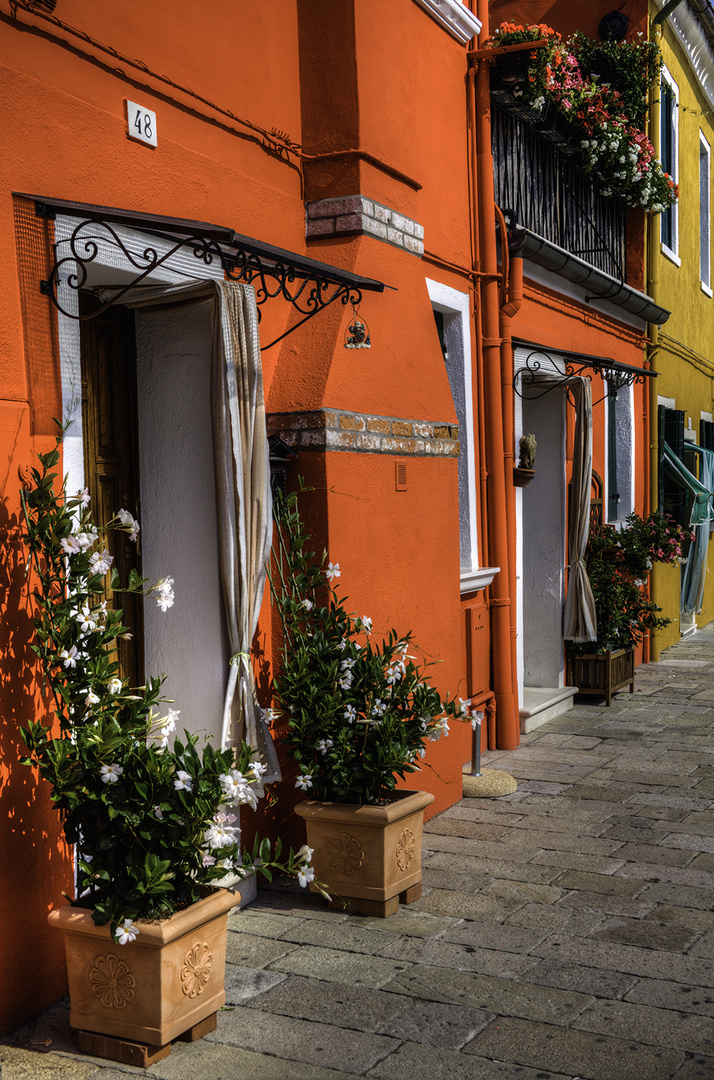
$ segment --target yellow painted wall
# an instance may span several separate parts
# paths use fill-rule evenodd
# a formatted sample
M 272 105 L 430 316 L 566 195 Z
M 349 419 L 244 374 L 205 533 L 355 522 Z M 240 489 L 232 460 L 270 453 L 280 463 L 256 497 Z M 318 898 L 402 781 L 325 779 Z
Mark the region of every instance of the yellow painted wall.
M 685 411 L 685 428 L 691 424 L 698 444 L 701 413 L 714 413 L 714 299 L 702 288 L 700 280 L 700 197 L 699 184 L 700 130 L 712 149 L 710 171 L 714 163 L 714 120 L 712 104 L 702 90 L 686 51 L 668 19 L 658 40 L 666 68 L 678 88 L 679 104 L 678 115 L 679 137 L 678 156 L 680 197 L 678 207 L 678 265 L 664 254 L 660 240 L 659 216 L 652 220 L 649 231 L 650 250 L 648 291 L 663 306 L 671 311 L 670 319 L 659 329 L 651 356 L 654 369 L 658 372 L 656 396 L 674 399 L 676 409 Z M 680 639 L 679 610 L 679 568 L 655 566 L 652 578 L 652 595 L 673 623 L 654 636 L 652 654 L 655 660 L 660 650 Z M 714 577 L 713 573 L 707 583 L 702 611 L 696 622 L 701 626 L 714 619 Z M 659 110 L 653 109 L 653 142 L 658 146 Z M 652 442 L 657 443 L 657 409 L 652 408 Z M 714 216 L 710 186 L 710 222 Z M 710 566 L 714 560 L 714 546 L 710 545 Z M 712 248 L 712 237 L 710 228 L 710 265 Z

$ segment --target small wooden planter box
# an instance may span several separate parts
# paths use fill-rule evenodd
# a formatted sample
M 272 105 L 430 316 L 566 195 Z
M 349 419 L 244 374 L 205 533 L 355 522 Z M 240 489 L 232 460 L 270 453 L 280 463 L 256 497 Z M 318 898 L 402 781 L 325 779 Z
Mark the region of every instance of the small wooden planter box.
M 617 691 L 629 685 L 630 693 L 634 693 L 634 649 L 630 648 L 594 654 L 586 654 L 567 657 L 567 684 L 578 688 L 578 694 L 606 697 L 606 706 L 611 704 L 612 695 Z

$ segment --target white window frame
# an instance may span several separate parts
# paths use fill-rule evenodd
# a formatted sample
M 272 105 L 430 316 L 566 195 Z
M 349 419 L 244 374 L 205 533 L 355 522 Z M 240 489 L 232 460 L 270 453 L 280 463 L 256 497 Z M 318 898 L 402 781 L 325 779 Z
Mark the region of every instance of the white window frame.
M 711 147 L 700 128 L 699 137 L 699 173 L 700 217 L 699 227 L 700 243 L 700 283 L 702 291 L 709 297 L 713 296 L 711 265 L 712 260 L 711 239 Z M 702 191 L 702 159 L 707 161 L 706 170 L 706 192 Z M 706 267 L 703 266 L 703 255 L 706 250 Z M 701 214 L 704 208 L 706 213 Z
M 661 75 L 662 80 L 666 82 L 673 94 L 674 104 L 672 115 L 673 166 L 670 174 L 675 184 L 679 184 L 679 88 L 667 68 L 663 65 Z M 673 247 L 668 246 L 662 238 L 662 215 L 660 215 L 660 245 L 662 253 L 677 266 L 681 266 L 681 259 L 679 255 L 679 226 L 678 203 L 676 202 L 671 206 L 673 242 Z M 660 107 L 660 159 L 662 152 L 662 111 Z
M 432 310 L 442 313 L 444 320 L 444 336 L 447 356 L 445 362 L 461 436 L 461 452 L 459 460 L 459 477 L 461 577 L 461 593 L 471 592 L 486 587 L 493 578 L 495 571 L 491 568 L 479 568 L 478 537 L 476 462 L 475 446 L 476 434 L 473 406 L 473 391 L 469 294 L 452 288 L 440 282 L 425 278 Z M 471 557 L 466 565 L 463 557 L 464 547 Z M 465 503 L 466 513 L 461 515 Z
M 635 435 L 634 412 L 634 391 L 632 386 L 624 386 L 619 389 L 615 398 L 608 394 L 605 399 L 606 413 L 606 429 L 605 452 L 606 461 L 605 476 L 604 506 L 607 523 L 613 524 L 623 521 L 635 508 Z M 612 418 L 616 426 L 617 455 L 616 459 L 617 487 L 620 498 L 616 517 L 611 518 L 609 514 L 609 488 L 610 468 L 609 427 Z

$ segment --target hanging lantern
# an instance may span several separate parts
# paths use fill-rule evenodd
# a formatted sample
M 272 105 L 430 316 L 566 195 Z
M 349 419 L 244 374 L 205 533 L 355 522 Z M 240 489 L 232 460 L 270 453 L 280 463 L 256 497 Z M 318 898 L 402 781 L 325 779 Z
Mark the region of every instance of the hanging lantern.
M 371 348 L 371 343 L 368 325 L 359 317 L 359 307 L 352 301 L 353 315 L 352 320 L 345 333 L 345 338 L 344 347 L 348 349 L 367 349 Z

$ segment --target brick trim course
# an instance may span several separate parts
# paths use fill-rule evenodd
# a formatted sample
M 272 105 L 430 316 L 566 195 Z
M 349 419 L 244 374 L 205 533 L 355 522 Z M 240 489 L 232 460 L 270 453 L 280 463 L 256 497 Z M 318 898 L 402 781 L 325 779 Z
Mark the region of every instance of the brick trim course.
M 327 451 L 341 451 L 436 457 L 457 457 L 460 451 L 458 426 L 447 422 L 414 420 L 348 412 L 343 410 L 325 408 L 307 412 L 271 414 L 267 417 L 269 434 L 278 434 L 288 446 L 296 450 Z
M 358 194 L 339 198 L 324 199 L 306 203 L 306 239 L 353 234 L 369 235 L 422 257 L 424 250 L 424 227 L 392 209 Z

